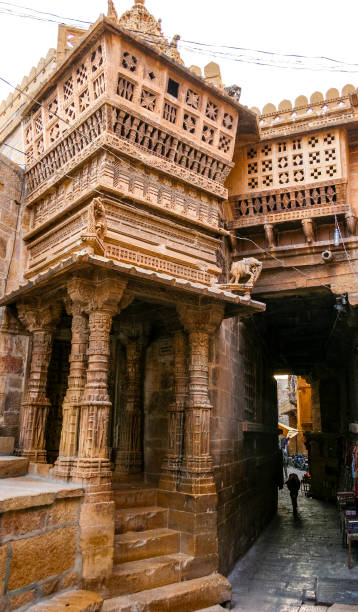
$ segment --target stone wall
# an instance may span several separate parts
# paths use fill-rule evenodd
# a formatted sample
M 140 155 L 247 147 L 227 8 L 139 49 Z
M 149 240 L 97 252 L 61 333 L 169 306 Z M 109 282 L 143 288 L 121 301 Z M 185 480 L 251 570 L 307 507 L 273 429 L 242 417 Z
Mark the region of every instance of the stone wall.
M 0 510 L 0 579 L 1 583 L 0 612 L 15 610 L 61 590 L 79 586 L 81 578 L 81 564 L 79 530 L 79 519 L 82 489 L 59 490 L 59 486 L 48 487 L 42 491 L 40 480 L 36 491 L 28 491 L 25 479 L 23 496 L 10 497 L 4 500 L 2 495 Z M 9 495 L 11 495 L 11 485 L 9 485 Z
M 276 383 L 262 353 L 262 347 L 250 322 L 240 322 L 237 318 L 224 321 L 217 337 L 211 342 L 210 359 L 210 395 L 213 406 L 211 429 L 211 443 L 218 497 L 218 531 L 220 571 L 227 575 L 237 560 L 249 547 L 276 511 L 277 503 L 277 487 L 275 483 L 277 471 L 277 414 Z
M 0 296 L 16 288 L 23 277 L 25 255 L 22 234 L 28 227 L 28 214 L 25 210 L 23 205 L 24 171 L 18 166 L 0 154 Z M 0 435 L 13 435 L 17 437 L 21 401 L 25 377 L 29 344 L 28 336 L 11 311 L 0 308 Z

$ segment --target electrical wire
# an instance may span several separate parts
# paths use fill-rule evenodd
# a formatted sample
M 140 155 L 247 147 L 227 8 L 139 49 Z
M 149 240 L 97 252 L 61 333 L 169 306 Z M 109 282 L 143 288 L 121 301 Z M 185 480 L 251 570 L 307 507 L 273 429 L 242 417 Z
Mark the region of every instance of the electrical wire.
M 358 64 L 346 62 L 325 56 L 311 56 L 291 53 L 291 54 L 265 50 L 207 43 L 183 39 L 179 42 L 180 48 L 189 52 L 200 53 L 206 56 L 232 61 L 251 64 L 268 67 L 274 67 L 282 69 L 335 72 L 342 73 L 358 73 Z M 54 13 L 50 13 L 42 11 L 36 11 L 28 7 L 5 2 L 0 2 L 3 8 L 0 7 L 0 13 L 21 18 L 28 18 L 53 23 L 58 23 L 64 25 L 74 25 L 66 23 L 66 20 L 79 24 L 91 25 L 92 22 L 74 18 L 62 17 Z M 35 12 L 39 15 L 48 15 L 55 18 L 37 17 L 36 15 L 17 13 L 7 6 L 28 10 Z M 162 44 L 171 47 L 170 43 L 166 43 L 160 34 L 150 34 L 145 37 L 146 40 L 153 43 L 153 39 L 159 38 Z M 313 61 L 328 62 L 328 65 L 321 64 L 315 65 L 308 65 L 307 61 Z M 246 56 L 245 53 L 254 53 L 264 57 Z M 139 30 L 129 29 L 129 31 L 143 35 Z M 223 51 L 219 49 L 225 49 L 230 50 L 230 53 Z M 242 53 L 233 54 L 232 51 L 238 51 Z M 329 64 L 335 64 L 331 67 Z M 271 58 L 270 62 L 267 58 Z

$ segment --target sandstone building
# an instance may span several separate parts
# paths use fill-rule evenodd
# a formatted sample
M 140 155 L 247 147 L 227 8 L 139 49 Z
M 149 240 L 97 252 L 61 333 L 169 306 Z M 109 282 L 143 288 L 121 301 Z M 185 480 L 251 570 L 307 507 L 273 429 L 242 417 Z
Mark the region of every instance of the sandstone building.
M 71 587 L 94 592 L 65 594 L 94 609 L 113 610 L 195 610 L 230 600 L 230 586 L 225 576 L 275 513 L 277 500 L 278 437 L 275 373 L 290 372 L 316 380 L 322 424 L 312 456 L 335 452 L 337 461 L 357 430 L 355 347 L 357 290 L 356 269 L 356 91 L 352 86 L 297 101 L 294 108 L 286 101 L 277 109 L 268 104 L 263 113 L 240 105 L 237 87 L 224 88 L 216 65 L 187 69 L 180 58 L 176 37 L 170 42 L 163 37 L 159 21 L 149 14 L 141 0 L 119 18 L 112 0 L 108 1 L 108 16 L 102 16 L 86 31 L 60 26 L 57 50 L 51 50 L 0 109 L 0 265 L 3 277 L 1 348 L 1 430 L 4 446 L 14 437 L 16 455 L 0 462 L 3 476 L 13 476 L 0 481 L 2 609 L 23 609 Z

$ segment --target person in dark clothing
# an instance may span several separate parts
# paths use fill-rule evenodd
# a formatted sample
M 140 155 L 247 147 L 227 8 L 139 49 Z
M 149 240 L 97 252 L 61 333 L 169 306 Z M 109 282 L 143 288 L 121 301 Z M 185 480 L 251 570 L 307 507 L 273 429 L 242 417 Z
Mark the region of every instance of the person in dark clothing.
M 290 493 L 294 516 L 297 516 L 297 500 L 298 494 L 301 484 L 301 483 L 296 473 L 291 473 L 286 483 L 287 486 L 290 492 Z

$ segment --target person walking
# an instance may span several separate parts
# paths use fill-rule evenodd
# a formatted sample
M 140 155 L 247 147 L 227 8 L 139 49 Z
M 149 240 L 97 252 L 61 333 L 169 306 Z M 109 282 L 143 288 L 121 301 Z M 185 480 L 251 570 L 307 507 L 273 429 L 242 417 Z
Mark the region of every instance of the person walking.
M 297 517 L 297 500 L 298 494 L 301 484 L 301 483 L 296 473 L 291 473 L 286 483 L 287 486 L 290 492 L 291 500 L 293 509 L 293 513 L 294 517 Z

